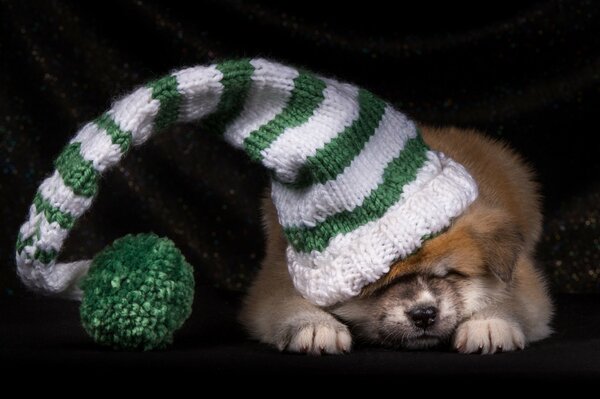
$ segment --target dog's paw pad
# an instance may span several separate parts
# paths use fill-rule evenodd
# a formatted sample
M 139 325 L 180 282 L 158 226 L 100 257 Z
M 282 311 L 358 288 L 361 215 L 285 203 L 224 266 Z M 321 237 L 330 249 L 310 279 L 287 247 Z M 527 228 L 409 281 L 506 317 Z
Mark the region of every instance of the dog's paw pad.
M 350 333 L 347 327 L 332 317 L 315 317 L 314 321 L 303 317 L 301 318 L 295 318 L 285 324 L 283 330 L 278 334 L 279 338 L 276 345 L 280 350 L 314 355 L 329 354 L 340 354 L 347 353 L 351 350 L 352 340 Z
M 457 351 L 463 353 L 473 353 L 490 354 L 511 351 L 524 348 L 526 343 L 524 334 L 519 326 L 512 322 L 501 319 L 485 319 L 481 320 L 468 320 L 459 326 L 454 338 L 454 346 Z

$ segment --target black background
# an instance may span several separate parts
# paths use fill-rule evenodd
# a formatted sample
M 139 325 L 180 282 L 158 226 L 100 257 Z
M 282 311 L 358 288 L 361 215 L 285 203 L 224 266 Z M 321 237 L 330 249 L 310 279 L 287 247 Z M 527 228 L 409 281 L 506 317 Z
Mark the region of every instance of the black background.
M 52 170 L 52 160 L 78 128 L 110 106 L 111 99 L 176 68 L 239 56 L 262 56 L 301 66 L 362 85 L 390 101 L 417 120 L 431 124 L 478 128 L 490 135 L 507 141 L 535 167 L 543 187 L 546 226 L 539 254 L 557 292 L 599 292 L 600 265 L 600 188 L 596 117 L 599 111 L 600 13 L 596 2 L 582 0 L 537 2 L 399 2 L 393 9 L 385 2 L 351 3 L 256 1 L 147 2 L 129 1 L 1 1 L 0 6 L 0 179 L 2 226 L 0 230 L 0 285 L 3 295 L 20 295 L 24 292 L 14 275 L 14 241 L 39 182 Z M 262 253 L 263 237 L 260 228 L 259 199 L 268 181 L 264 172 L 243 155 L 194 125 L 173 128 L 137 150 L 105 177 L 95 206 L 80 222 L 69 239 L 64 259 L 88 258 L 116 238 L 131 232 L 153 231 L 172 238 L 195 267 L 199 280 L 241 292 L 255 271 Z
M 450 353 L 406 353 L 358 346 L 353 355 L 321 359 L 281 355 L 272 349 L 248 342 L 234 319 L 239 297 L 258 267 L 264 240 L 260 227 L 259 199 L 268 181 L 263 169 L 250 163 L 245 156 L 194 125 L 176 126 L 135 150 L 103 179 L 98 200 L 70 234 L 63 260 L 89 258 L 113 240 L 128 233 L 153 231 L 172 238 L 195 268 L 198 284 L 193 314 L 168 351 L 141 354 L 113 352 L 94 345 L 79 326 L 76 303 L 35 297 L 25 291 L 15 276 L 14 249 L 17 233 L 40 181 L 52 171 L 52 161 L 79 127 L 108 108 L 113 98 L 176 68 L 239 56 L 262 56 L 301 66 L 362 85 L 385 98 L 417 120 L 432 124 L 477 128 L 512 145 L 535 167 L 544 189 L 545 232 L 539 247 L 540 264 L 547 270 L 555 292 L 600 292 L 600 167 L 596 117 L 600 109 L 600 9 L 597 2 L 580 0 L 536 2 L 397 2 L 381 1 L 332 3 L 324 1 L 121 1 L 0 1 L 0 337 L 0 365 L 23 370 L 20 376 L 41 370 L 63 372 L 66 367 L 163 366 L 193 366 L 215 374 L 229 371 L 256 372 L 399 373 L 412 382 L 416 376 L 463 375 L 452 386 L 469 387 L 488 378 L 537 376 L 547 383 L 561 377 L 593 377 L 600 369 L 598 296 L 557 296 L 558 311 L 553 337 L 522 352 L 490 357 L 460 356 Z

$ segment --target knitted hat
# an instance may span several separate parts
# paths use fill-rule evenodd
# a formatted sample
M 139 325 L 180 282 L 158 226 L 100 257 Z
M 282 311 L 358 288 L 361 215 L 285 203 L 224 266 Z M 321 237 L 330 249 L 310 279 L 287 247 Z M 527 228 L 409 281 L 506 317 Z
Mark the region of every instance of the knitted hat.
M 422 139 L 414 123 L 383 100 L 356 86 L 262 59 L 228 61 L 213 65 L 183 69 L 143 86 L 115 102 L 110 110 L 80 130 L 57 158 L 55 172 L 43 181 L 36 195 L 27 220 L 20 229 L 16 256 L 19 275 L 28 286 L 45 292 L 80 297 L 79 281 L 89 267 L 90 261 L 59 263 L 57 257 L 74 223 L 91 206 L 102 172 L 115 165 L 133 146 L 142 144 L 154 133 L 178 121 L 202 120 L 206 131 L 220 135 L 233 146 L 243 150 L 255 161 L 262 163 L 272 174 L 272 197 L 288 242 L 287 257 L 290 273 L 296 288 L 304 297 L 316 304 L 326 306 L 356 296 L 364 286 L 382 277 L 394 262 L 415 252 L 426 239 L 443 230 L 477 198 L 476 183 L 464 168 L 443 154 L 429 149 Z

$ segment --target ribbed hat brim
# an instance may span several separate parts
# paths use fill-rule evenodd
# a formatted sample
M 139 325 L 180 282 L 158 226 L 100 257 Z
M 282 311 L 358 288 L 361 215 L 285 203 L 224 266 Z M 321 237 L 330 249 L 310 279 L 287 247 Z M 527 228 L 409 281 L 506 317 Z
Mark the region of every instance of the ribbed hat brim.
M 382 217 L 367 223 L 348 233 L 336 235 L 323 251 L 299 252 L 290 246 L 287 252 L 290 272 L 296 287 L 302 295 L 321 306 L 328 306 L 358 295 L 365 286 L 376 281 L 389 271 L 390 266 L 396 261 L 408 257 L 422 246 L 423 241 L 444 230 L 452 220 L 462 214 L 477 197 L 477 186 L 473 179 L 463 166 L 438 152 L 428 151 L 427 161 L 419 171 L 415 180 L 405 186 L 401 198 L 387 210 Z

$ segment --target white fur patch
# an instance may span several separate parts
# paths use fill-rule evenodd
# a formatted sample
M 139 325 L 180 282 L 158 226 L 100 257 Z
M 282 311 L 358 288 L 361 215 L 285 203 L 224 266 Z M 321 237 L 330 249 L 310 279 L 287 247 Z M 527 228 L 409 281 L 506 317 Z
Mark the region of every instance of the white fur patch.
M 516 323 L 497 318 L 477 320 L 469 320 L 460 325 L 455 335 L 454 344 L 456 350 L 462 353 L 470 353 L 493 354 L 497 352 L 510 351 L 525 348 L 526 340 L 521 328 Z
M 419 293 L 419 294 L 416 300 L 417 305 L 422 305 L 435 304 L 436 300 L 433 294 L 428 290 L 424 290 Z
M 465 313 L 472 314 L 482 309 L 486 304 L 486 288 L 483 282 L 475 278 L 471 278 L 468 285 L 463 286 L 460 292 L 462 296 L 465 310 Z
M 282 329 L 275 335 L 280 338 L 272 338 L 265 340 L 268 342 L 274 342 L 278 349 L 293 352 L 304 353 L 314 355 L 347 353 L 351 350 L 352 340 L 350 333 L 347 327 L 328 314 L 318 310 L 318 312 L 306 312 L 296 315 L 283 323 Z
M 394 323 L 403 324 L 410 323 L 407 317 L 406 312 L 406 308 L 402 306 L 397 306 L 392 309 L 390 309 L 387 313 L 387 320 Z
M 455 315 L 456 311 L 454 307 L 449 301 L 444 298 L 442 298 L 438 305 L 439 319 L 445 319 L 445 318 L 450 316 Z

